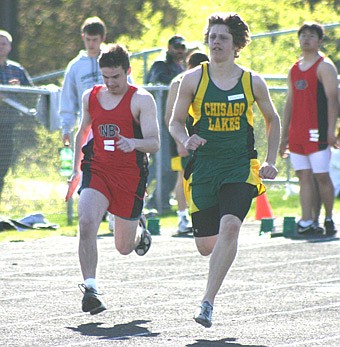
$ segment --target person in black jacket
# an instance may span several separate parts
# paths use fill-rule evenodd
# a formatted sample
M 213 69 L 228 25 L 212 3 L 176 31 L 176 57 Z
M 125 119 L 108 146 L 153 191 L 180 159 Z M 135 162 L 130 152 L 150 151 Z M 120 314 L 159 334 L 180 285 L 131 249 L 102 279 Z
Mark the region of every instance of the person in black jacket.
M 165 60 L 156 60 L 151 67 L 147 79 L 147 83 L 169 85 L 172 79 L 180 73 L 185 70 L 185 62 L 186 48 L 185 39 L 179 35 L 174 35 L 168 42 L 168 48 Z

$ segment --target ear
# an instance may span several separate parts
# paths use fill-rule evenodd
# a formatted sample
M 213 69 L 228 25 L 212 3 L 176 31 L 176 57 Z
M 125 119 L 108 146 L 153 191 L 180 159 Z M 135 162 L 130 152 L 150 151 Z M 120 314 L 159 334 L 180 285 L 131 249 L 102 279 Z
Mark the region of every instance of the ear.
M 132 71 L 131 65 L 127 71 L 127 75 L 130 75 L 131 73 L 131 69 Z

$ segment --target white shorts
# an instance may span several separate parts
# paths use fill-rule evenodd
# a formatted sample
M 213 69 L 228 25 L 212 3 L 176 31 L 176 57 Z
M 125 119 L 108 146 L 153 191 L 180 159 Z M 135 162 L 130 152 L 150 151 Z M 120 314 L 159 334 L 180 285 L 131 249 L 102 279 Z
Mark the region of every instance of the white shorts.
M 309 154 L 310 155 L 303 155 L 295 153 L 290 152 L 290 160 L 295 171 L 302 170 L 306 170 L 311 169 L 313 173 L 317 174 L 318 173 L 324 173 L 329 172 L 331 153 L 330 147 L 327 147 L 327 149 Z

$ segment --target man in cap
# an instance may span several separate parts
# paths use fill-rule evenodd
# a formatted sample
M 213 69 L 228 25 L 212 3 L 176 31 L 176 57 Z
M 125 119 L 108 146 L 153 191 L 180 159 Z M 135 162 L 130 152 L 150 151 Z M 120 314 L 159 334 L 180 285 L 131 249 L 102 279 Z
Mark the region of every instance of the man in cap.
M 179 35 L 174 35 L 168 42 L 168 48 L 165 60 L 158 60 L 153 63 L 149 72 L 147 79 L 147 83 L 156 84 L 160 84 L 169 85 L 172 79 L 180 73 L 185 70 L 184 62 L 185 62 L 186 49 L 186 45 L 185 41 L 183 37 Z

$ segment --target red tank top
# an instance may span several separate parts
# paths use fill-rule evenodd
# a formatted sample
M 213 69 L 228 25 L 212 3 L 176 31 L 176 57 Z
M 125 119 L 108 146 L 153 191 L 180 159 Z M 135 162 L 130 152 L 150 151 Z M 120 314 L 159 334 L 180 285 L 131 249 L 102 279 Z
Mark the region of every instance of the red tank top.
M 327 147 L 327 130 L 328 126 L 327 105 L 327 101 L 323 86 L 317 76 L 317 69 L 319 64 L 325 58 L 321 57 L 306 71 L 301 71 L 299 65 L 299 60 L 294 64 L 291 70 L 291 80 L 293 91 L 292 112 L 289 133 L 289 142 L 296 144 L 314 143 L 316 152 Z
M 94 139 L 92 166 L 94 169 L 96 167 L 106 171 L 111 170 L 115 170 L 115 172 L 130 172 L 134 175 L 141 176 L 146 172 L 147 162 L 147 158 L 146 154 L 135 150 L 129 153 L 125 153 L 117 148 L 115 143 L 118 139 L 118 134 L 128 138 L 143 138 L 140 126 L 135 120 L 132 114 L 130 105 L 133 94 L 136 92 L 137 88 L 133 86 L 129 86 L 129 88 L 117 106 L 111 110 L 107 110 L 102 107 L 98 99 L 98 94 L 102 86 L 98 85 L 93 88 L 90 94 L 89 101 L 89 111 L 92 121 L 92 128 Z

